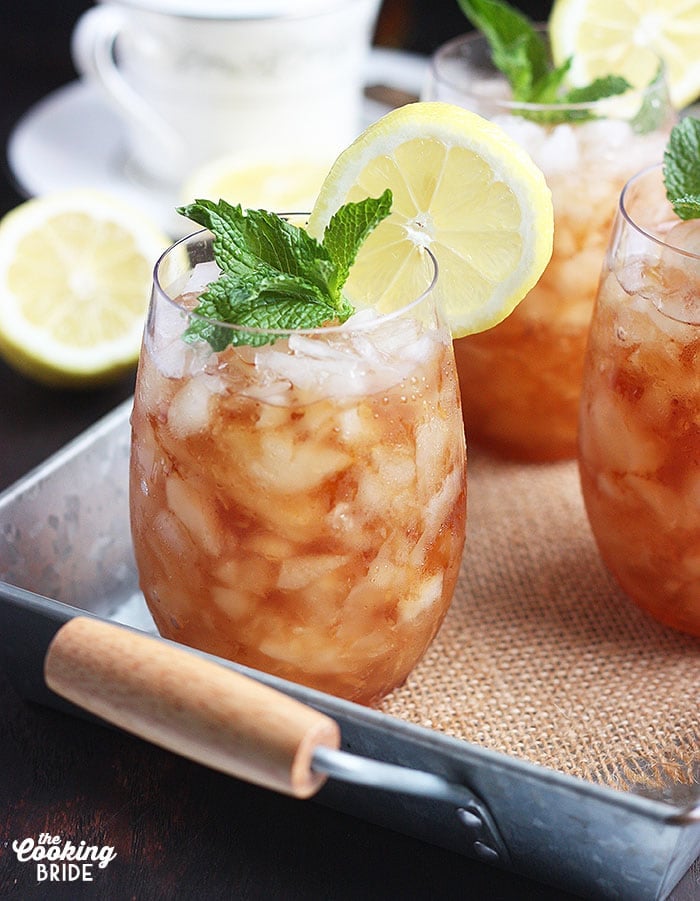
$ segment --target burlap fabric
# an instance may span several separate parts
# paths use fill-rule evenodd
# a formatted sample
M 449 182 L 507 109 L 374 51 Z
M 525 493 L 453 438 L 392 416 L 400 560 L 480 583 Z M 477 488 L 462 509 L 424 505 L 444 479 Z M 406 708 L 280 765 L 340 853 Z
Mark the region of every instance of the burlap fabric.
M 586 517 L 575 463 L 523 465 L 501 462 L 470 449 L 468 485 L 468 534 L 461 574 L 453 605 L 434 643 L 406 684 L 382 702 L 381 710 L 399 718 L 561 772 L 614 787 L 673 797 L 673 787 L 700 784 L 700 640 L 664 628 L 635 607 L 618 589 L 600 561 Z

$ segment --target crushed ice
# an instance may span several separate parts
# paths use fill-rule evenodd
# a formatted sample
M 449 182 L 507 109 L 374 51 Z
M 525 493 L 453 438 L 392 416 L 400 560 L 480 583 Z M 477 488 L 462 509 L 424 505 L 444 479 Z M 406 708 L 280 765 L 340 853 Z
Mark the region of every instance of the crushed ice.
M 572 170 L 589 163 L 595 165 L 601 178 L 621 173 L 630 173 L 642 168 L 651 159 L 662 158 L 665 144 L 665 135 L 658 133 L 643 135 L 636 134 L 628 122 L 613 119 L 595 120 L 574 124 L 562 123 L 546 128 L 521 116 L 501 115 L 492 119 L 528 152 L 537 166 L 548 176 Z
M 681 323 L 696 325 L 700 324 L 700 220 L 691 220 L 686 222 L 681 221 L 668 230 L 664 237 L 664 244 L 654 244 L 643 235 L 632 230 L 627 231 L 628 239 L 618 256 L 622 263 L 616 266 L 615 271 L 618 282 L 627 294 L 651 301 L 658 311 L 668 318 Z M 678 253 L 678 249 L 686 251 L 689 255 Z
M 273 403 L 275 394 L 279 392 L 280 402 L 290 386 L 322 396 L 360 396 L 385 390 L 401 382 L 415 370 L 417 364 L 428 360 L 437 340 L 436 333 L 423 329 L 418 321 L 397 318 L 374 324 L 377 314 L 370 310 L 363 310 L 349 319 L 342 328 L 317 335 L 294 334 L 287 340 L 285 350 L 279 349 L 279 344 L 259 348 L 255 356 L 255 367 L 263 376 L 266 399 Z M 250 388 L 243 392 L 251 395 Z
M 320 396 L 361 396 L 386 390 L 410 376 L 418 364 L 429 359 L 439 338 L 437 334 L 413 319 L 394 317 L 382 321 L 375 310 L 365 309 L 354 314 L 339 328 L 321 330 L 316 334 L 293 333 L 288 338 L 257 348 L 240 347 L 235 351 L 242 363 L 254 364 L 234 387 L 237 392 L 278 405 L 287 404 L 289 392 L 293 387 Z M 223 369 L 214 364 L 218 358 L 204 341 L 189 345 L 181 339 L 187 324 L 187 314 L 174 304 L 160 304 L 157 309 L 156 337 L 150 337 L 150 348 L 162 376 L 174 379 L 195 376 L 204 370 L 207 374 L 233 378 L 236 367 L 230 367 L 231 359 Z M 214 262 L 198 264 L 181 287 L 184 292 L 199 292 L 219 273 L 218 266 Z M 206 381 L 209 392 L 221 393 L 223 383 L 219 377 Z M 190 408 L 189 398 L 183 398 L 183 413 Z

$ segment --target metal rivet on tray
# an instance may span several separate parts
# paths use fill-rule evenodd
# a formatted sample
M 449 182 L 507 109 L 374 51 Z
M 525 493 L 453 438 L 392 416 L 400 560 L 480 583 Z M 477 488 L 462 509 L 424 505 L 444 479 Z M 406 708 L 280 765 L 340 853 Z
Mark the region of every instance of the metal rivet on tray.
M 478 814 L 464 808 L 459 808 L 457 811 L 457 815 L 461 822 L 467 827 L 471 829 L 480 829 L 482 826 L 482 820 Z
M 494 863 L 499 860 L 499 855 L 496 850 L 478 841 L 472 846 L 477 857 L 486 862 L 490 863 Z

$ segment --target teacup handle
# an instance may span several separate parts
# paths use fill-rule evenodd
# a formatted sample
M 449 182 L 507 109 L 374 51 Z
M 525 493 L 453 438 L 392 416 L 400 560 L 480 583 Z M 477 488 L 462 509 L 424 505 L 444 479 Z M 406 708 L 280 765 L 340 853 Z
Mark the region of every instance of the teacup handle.
M 141 130 L 154 145 L 154 156 L 158 157 L 165 178 L 174 177 L 180 172 L 184 153 L 181 137 L 155 110 L 151 108 L 121 74 L 115 62 L 116 41 L 125 28 L 125 17 L 121 10 L 109 4 L 89 8 L 79 18 L 72 33 L 71 52 L 74 64 L 79 74 L 98 86 L 108 101 L 133 128 Z

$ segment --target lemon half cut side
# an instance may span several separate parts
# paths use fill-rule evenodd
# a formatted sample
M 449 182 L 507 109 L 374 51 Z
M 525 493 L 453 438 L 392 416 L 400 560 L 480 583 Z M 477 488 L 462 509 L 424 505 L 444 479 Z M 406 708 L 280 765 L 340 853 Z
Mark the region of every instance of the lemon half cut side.
M 240 204 L 243 208 L 264 209 L 274 212 L 307 212 L 312 206 L 334 158 L 261 158 L 253 160 L 238 156 L 226 156 L 210 162 L 194 171 L 185 183 L 181 191 L 182 203 L 189 203 L 198 198 L 224 199 L 234 205 Z
M 439 298 L 454 338 L 484 330 L 504 319 L 535 284 L 551 256 L 553 227 L 551 195 L 543 176 L 524 150 L 498 126 L 463 108 L 441 102 L 415 102 L 392 111 L 366 129 L 336 160 L 325 180 L 309 220 L 308 231 L 320 239 L 333 214 L 342 204 L 381 194 L 387 187 L 393 191 L 392 214 L 378 225 L 361 248 L 344 289 L 355 306 L 370 305 L 381 295 L 384 310 L 407 302 L 424 288 L 429 268 L 425 247 L 437 258 Z
M 663 60 L 672 104 L 678 111 L 700 97 L 700 4 L 695 0 L 579 0 L 555 0 L 549 19 L 550 42 L 555 63 L 562 64 L 569 56 L 573 58 L 569 76 L 575 84 L 582 85 L 609 74 L 620 74 L 639 89 L 650 83 L 656 74 L 659 58 Z
M 11 366 L 34 380 L 51 386 L 78 388 L 105 385 L 124 376 L 137 362 L 149 298 L 153 265 L 171 240 L 140 211 L 107 194 L 91 190 L 72 190 L 33 198 L 8 212 L 0 222 L 0 353 Z

